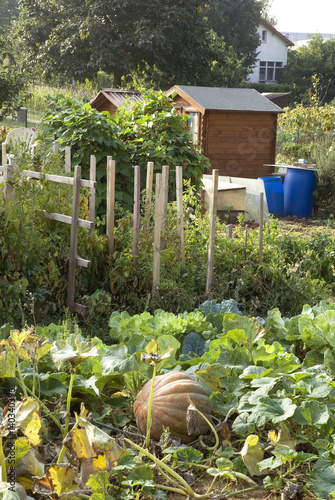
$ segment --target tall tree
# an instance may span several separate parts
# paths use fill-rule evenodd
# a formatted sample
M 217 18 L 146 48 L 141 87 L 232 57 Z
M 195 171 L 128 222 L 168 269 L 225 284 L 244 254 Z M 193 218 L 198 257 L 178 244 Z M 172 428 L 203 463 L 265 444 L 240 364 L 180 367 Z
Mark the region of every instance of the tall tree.
M 167 79 L 176 78 L 183 80 L 187 77 L 192 80 L 200 70 L 205 70 L 208 59 L 204 23 L 198 12 L 199 1 L 195 0 L 166 0 L 162 2 L 158 0 L 90 0 L 83 1 L 78 9 L 78 0 L 39 0 L 20 0 L 22 16 L 20 34 L 26 41 L 31 51 L 43 64 L 46 73 L 62 73 L 66 78 L 84 79 L 92 76 L 100 69 L 113 74 L 115 84 L 120 85 L 121 77 L 137 69 L 147 66 L 164 71 Z
M 260 0 L 167 0 L 94 0 L 83 0 L 78 9 L 78 0 L 19 0 L 21 17 L 16 27 L 19 37 L 23 38 L 36 62 L 40 64 L 45 75 L 61 75 L 65 79 L 81 80 L 93 77 L 99 69 L 114 74 L 114 83 L 117 87 L 128 74 L 142 74 L 154 86 L 164 88 L 174 83 L 185 84 L 202 84 L 210 82 L 210 77 L 215 75 L 215 82 L 220 81 L 219 74 L 223 76 L 222 85 L 230 81 L 239 81 L 242 73 L 247 74 L 247 70 L 254 62 L 259 39 L 257 32 L 261 6 Z M 238 74 L 229 78 L 228 72 L 234 71 L 235 66 Z M 223 43 L 227 54 L 223 53 Z
M 308 104 L 313 97 L 318 99 L 320 103 L 329 102 L 335 98 L 335 81 L 334 77 L 335 71 L 335 39 L 324 40 L 321 35 L 314 35 L 307 44 L 289 52 L 287 65 L 283 71 L 283 83 L 290 85 L 295 102 L 300 102 L 304 101 Z
M 262 3 L 256 0 L 212 0 L 207 3 L 204 13 L 211 27 L 218 36 L 223 38 L 227 47 L 232 47 L 240 61 L 243 57 L 245 67 L 253 66 L 255 62 L 260 41 L 258 33 L 258 28 L 260 21 Z

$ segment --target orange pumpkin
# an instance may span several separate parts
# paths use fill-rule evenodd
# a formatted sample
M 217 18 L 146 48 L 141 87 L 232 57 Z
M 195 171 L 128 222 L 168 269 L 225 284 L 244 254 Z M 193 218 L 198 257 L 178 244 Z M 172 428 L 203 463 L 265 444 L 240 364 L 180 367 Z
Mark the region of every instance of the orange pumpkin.
M 158 441 L 164 429 L 168 428 L 171 436 L 175 438 L 180 438 L 182 443 L 189 443 L 197 438 L 198 436 L 207 432 L 209 427 L 203 418 L 198 414 L 199 430 L 197 434 L 188 435 L 186 418 L 187 414 L 187 410 L 191 401 L 198 410 L 205 415 L 207 419 L 210 419 L 211 409 L 211 403 L 206 390 L 198 381 L 197 376 L 182 372 L 171 372 L 166 374 L 157 376 L 155 379 L 151 412 L 151 423 L 150 434 L 153 439 Z M 152 381 L 150 379 L 138 394 L 134 403 L 134 412 L 138 429 L 144 435 L 146 434 L 147 422 L 148 405 Z

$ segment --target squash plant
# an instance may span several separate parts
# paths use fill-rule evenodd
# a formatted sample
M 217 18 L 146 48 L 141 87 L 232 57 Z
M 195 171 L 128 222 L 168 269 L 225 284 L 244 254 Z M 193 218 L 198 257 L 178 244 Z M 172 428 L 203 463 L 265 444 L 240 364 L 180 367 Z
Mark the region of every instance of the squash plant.
M 221 326 L 200 350 L 192 350 L 185 335 L 181 344 L 171 333 L 163 333 L 150 342 L 140 333 L 134 333 L 127 339 L 109 347 L 98 339 L 84 340 L 77 326 L 71 333 L 66 324 L 9 332 L 4 329 L 0 349 L 0 368 L 2 400 L 6 405 L 6 396 L 14 389 L 17 400 L 14 409 L 17 437 L 15 443 L 18 480 L 28 490 L 47 498 L 67 494 L 74 498 L 144 498 L 148 495 L 165 498 L 164 491 L 177 491 L 192 498 L 211 498 L 211 494 L 231 496 L 239 494 L 235 486 L 236 479 L 246 481 L 246 489 L 259 487 L 271 490 L 282 488 L 298 478 L 298 486 L 313 489 L 318 498 L 326 499 L 335 492 L 334 479 L 333 437 L 335 426 L 334 390 L 335 358 L 334 328 L 335 320 L 335 307 L 323 301 L 316 306 L 305 306 L 301 314 L 290 318 L 282 317 L 278 309 L 271 310 L 263 321 L 230 312 L 223 314 L 211 303 L 211 323 L 221 320 Z M 129 434 L 128 424 L 134 422 L 131 405 L 136 395 L 154 373 L 143 357 L 153 352 L 154 342 L 157 346 L 157 376 L 178 372 L 195 375 L 211 394 L 212 416 L 218 436 L 218 445 L 214 431 L 185 447 L 168 442 L 168 430 L 164 431 L 160 459 L 143 446 L 145 436 Z M 7 469 L 11 440 L 8 427 L 9 406 L 5 406 L 0 427 L 2 442 L 0 460 L 3 470 Z M 194 475 L 205 472 L 213 478 L 206 492 L 199 492 L 198 485 L 187 487 L 180 473 L 181 466 Z M 54 448 L 47 447 L 51 455 L 46 464 L 41 463 L 38 453 L 52 441 Z M 64 463 L 65 454 L 71 458 L 70 463 Z M 197 321 L 201 322 L 202 313 L 197 312 Z M 118 433 L 117 440 L 108 434 Z M 148 325 L 153 320 L 147 316 Z M 177 327 L 181 320 L 175 318 Z

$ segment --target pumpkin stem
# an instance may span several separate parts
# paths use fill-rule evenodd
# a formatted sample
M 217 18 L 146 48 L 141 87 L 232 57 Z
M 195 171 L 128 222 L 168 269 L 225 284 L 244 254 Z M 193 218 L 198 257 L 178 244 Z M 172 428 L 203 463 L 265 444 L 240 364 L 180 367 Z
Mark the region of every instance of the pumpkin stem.
M 210 451 L 215 451 L 219 446 L 219 438 L 217 433 L 211 421 L 199 410 L 196 407 L 192 402 L 190 399 L 189 400 L 192 405 L 192 409 L 198 413 L 206 422 L 212 431 L 215 437 L 215 439 L 216 441 L 214 446 L 210 447 L 205 446 L 202 440 L 199 437 L 199 440 L 203 446 L 207 448 Z
M 136 449 L 140 452 L 146 456 L 167 473 L 175 479 L 181 484 L 181 488 L 185 490 L 191 498 L 207 498 L 200 495 L 194 492 L 187 482 L 176 472 L 172 469 L 165 463 L 158 459 L 147 450 L 138 445 L 125 437 L 124 441 L 125 441 Z

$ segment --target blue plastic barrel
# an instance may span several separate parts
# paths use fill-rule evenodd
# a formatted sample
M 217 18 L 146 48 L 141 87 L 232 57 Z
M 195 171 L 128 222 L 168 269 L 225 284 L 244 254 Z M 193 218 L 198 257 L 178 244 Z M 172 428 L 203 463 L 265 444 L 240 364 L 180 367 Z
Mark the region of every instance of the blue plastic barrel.
M 283 185 L 281 177 L 274 176 L 268 177 L 260 177 L 257 179 L 263 180 L 264 184 L 265 192 L 268 208 L 269 213 L 278 216 L 284 216 L 284 198 Z
M 284 215 L 289 216 L 296 216 L 300 218 L 308 218 L 312 216 L 313 208 L 313 194 L 316 182 L 315 170 L 297 167 L 288 167 L 285 177 L 284 184 Z

